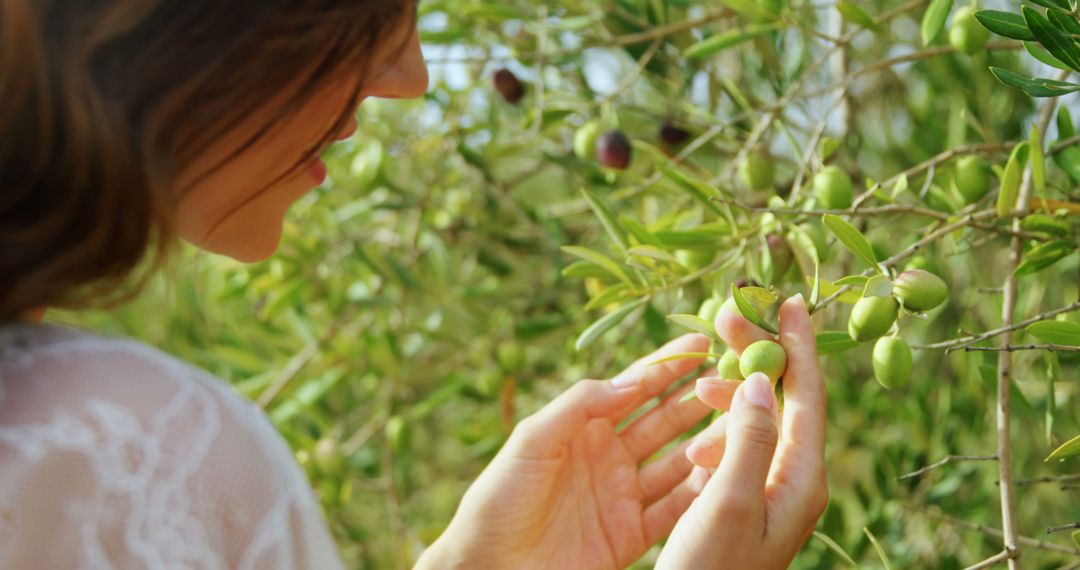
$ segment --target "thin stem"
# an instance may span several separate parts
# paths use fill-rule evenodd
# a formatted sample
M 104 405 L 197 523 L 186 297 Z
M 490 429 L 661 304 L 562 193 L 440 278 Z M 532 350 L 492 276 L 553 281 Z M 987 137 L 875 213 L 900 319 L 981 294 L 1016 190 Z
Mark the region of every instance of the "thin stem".
M 921 514 L 930 518 L 944 522 L 956 527 L 975 530 L 996 538 L 1004 538 L 1004 533 L 998 529 L 937 513 L 932 512 L 919 508 L 901 504 L 902 509 Z M 1080 548 L 1068 547 L 1020 535 L 1016 535 L 1017 542 L 1029 546 L 1043 550 L 1065 554 L 1080 555 Z
M 962 348 L 966 352 L 1011 352 L 1033 350 L 1044 350 L 1052 352 L 1080 352 L 1080 347 L 1052 344 L 1030 344 L 1026 345 L 1009 345 L 997 347 L 974 347 L 968 346 Z
M 897 477 L 897 480 L 902 480 L 919 476 L 933 470 L 941 467 L 949 463 L 964 461 L 995 461 L 999 458 L 995 455 L 966 456 L 958 455 L 948 455 L 938 462 L 931 464 L 912 472 Z
M 1006 550 L 976 564 L 968 567 L 966 570 L 977 570 L 992 567 L 1007 559 L 1015 558 L 1015 553 Z
M 1026 320 L 1004 326 L 979 334 L 937 343 L 913 346 L 913 348 L 926 350 L 935 349 L 952 349 L 959 347 L 968 346 L 1012 331 L 1021 329 L 1037 322 L 1045 321 L 1053 318 L 1060 314 L 1072 312 L 1080 310 L 1080 300 L 1060 308 L 1042 313 Z
M 1051 534 L 1057 532 L 1074 529 L 1080 529 L 1080 522 L 1074 522 L 1072 523 L 1050 527 L 1046 529 L 1047 534 Z

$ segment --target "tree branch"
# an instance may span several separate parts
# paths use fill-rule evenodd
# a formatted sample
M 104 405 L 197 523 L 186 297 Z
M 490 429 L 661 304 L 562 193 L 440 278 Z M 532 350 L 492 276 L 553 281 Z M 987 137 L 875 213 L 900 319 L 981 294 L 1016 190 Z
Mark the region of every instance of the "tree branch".
M 948 455 L 938 462 L 931 464 L 912 472 L 897 477 L 897 480 L 902 480 L 919 476 L 933 470 L 941 467 L 949 463 L 964 461 L 995 461 L 999 458 L 995 455 L 966 456 L 956 455 Z

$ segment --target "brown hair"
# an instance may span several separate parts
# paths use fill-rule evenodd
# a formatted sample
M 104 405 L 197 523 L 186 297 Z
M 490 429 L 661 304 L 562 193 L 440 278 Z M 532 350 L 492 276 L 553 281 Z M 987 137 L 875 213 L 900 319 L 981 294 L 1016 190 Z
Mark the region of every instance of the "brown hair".
M 111 304 L 133 292 L 166 257 L 175 241 L 172 216 L 177 193 L 173 180 L 211 142 L 227 133 L 273 96 L 288 97 L 265 126 L 231 156 L 238 155 L 302 105 L 339 70 L 364 70 L 376 45 L 416 12 L 410 0 L 101 0 L 90 2 L 55 0 L 0 0 L 0 322 L 42 306 L 83 307 Z M 358 102 L 360 85 L 355 85 L 353 97 L 308 156 L 297 157 L 297 166 L 307 161 L 347 123 Z M 303 85 L 290 93 L 282 93 L 284 85 Z

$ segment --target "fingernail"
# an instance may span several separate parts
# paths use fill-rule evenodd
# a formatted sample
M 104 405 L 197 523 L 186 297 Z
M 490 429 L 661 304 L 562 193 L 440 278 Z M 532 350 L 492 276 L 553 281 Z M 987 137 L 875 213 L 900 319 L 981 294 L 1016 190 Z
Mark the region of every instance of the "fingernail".
M 642 377 L 642 372 L 640 368 L 638 368 L 631 370 L 627 370 L 612 380 L 612 386 L 617 390 L 627 390 L 637 387 Z
M 751 404 L 770 410 L 774 410 L 775 402 L 775 397 L 772 385 L 768 377 L 761 373 L 754 373 L 747 379 L 740 388 L 743 400 Z
M 689 448 L 696 448 L 703 451 L 711 449 L 715 446 L 715 442 L 711 440 L 707 439 L 703 439 L 693 443 Z
M 800 306 L 804 308 L 806 307 L 806 303 L 804 298 L 802 294 L 800 293 L 799 293 L 793 296 L 793 297 Z
M 706 388 L 712 386 L 718 386 L 725 382 L 721 378 L 712 376 L 706 377 L 698 378 L 696 382 L 697 387 L 702 388 Z

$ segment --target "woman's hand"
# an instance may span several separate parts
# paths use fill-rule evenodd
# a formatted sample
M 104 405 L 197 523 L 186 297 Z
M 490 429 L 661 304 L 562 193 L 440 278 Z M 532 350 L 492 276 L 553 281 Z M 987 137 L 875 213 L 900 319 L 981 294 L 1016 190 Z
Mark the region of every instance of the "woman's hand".
M 702 359 L 680 359 L 650 366 L 664 356 L 708 350 L 709 341 L 701 335 L 688 335 L 672 341 L 653 354 L 642 359 L 610 381 L 583 380 L 518 425 L 501 451 L 468 491 L 446 533 L 422 556 L 418 568 L 609 569 L 626 567 L 642 556 L 651 546 L 667 536 L 702 488 L 709 474 L 702 470 L 697 481 L 688 479 L 693 467 L 686 455 L 689 440 L 652 462 L 641 463 L 708 415 L 712 409 L 696 400 L 680 404 L 678 400 L 695 386 L 691 383 L 670 395 L 622 429 L 616 429 L 630 414 L 669 388 L 677 380 L 699 368 Z M 724 398 L 723 383 L 709 395 Z M 727 383 L 728 400 L 738 383 Z M 743 523 L 731 520 L 732 529 Z M 691 542 L 699 535 L 686 535 Z
M 686 569 L 752 568 L 757 569 L 786 568 L 811 534 L 828 501 L 824 461 L 826 395 L 810 319 L 801 296 L 787 300 L 780 310 L 780 342 L 787 352 L 789 365 L 783 379 L 784 409 L 778 417 L 777 404 L 768 379 L 762 374 L 753 375 L 738 387 L 733 399 L 725 385 L 700 382 L 697 391 L 700 399 L 722 410 L 730 403 L 730 410 L 699 435 L 687 454 L 697 466 L 691 482 L 708 475 L 700 495 L 677 524 L 658 561 L 657 568 Z M 717 316 L 716 328 L 730 348 L 740 351 L 753 342 L 771 337 L 736 313 L 725 309 Z

